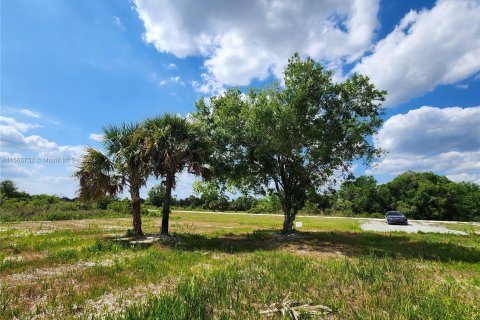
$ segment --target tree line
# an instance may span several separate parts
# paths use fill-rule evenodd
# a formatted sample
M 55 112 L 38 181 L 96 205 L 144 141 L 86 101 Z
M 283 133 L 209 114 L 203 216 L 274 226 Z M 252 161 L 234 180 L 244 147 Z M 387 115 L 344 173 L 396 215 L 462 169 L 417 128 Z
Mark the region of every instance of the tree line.
M 411 171 L 407 171 L 387 183 L 379 185 L 372 176 L 363 176 L 345 181 L 341 186 L 338 192 L 332 198 L 332 209 L 354 214 L 384 212 L 390 210 L 400 210 L 411 219 L 454 220 L 461 220 L 465 221 L 480 220 L 480 185 L 472 182 L 453 182 L 446 177 L 429 172 L 420 173 Z
M 132 213 L 133 235 L 142 236 L 140 190 L 151 176 L 161 180 L 164 187 L 161 234 L 168 234 L 170 208 L 177 175 L 186 171 L 201 177 L 205 182 L 223 189 L 228 187 L 241 194 L 252 194 L 270 201 L 262 204 L 277 204 L 284 215 L 282 234 L 293 233 L 293 223 L 299 211 L 318 207 L 324 210 L 335 208 L 354 213 L 364 210 L 372 212 L 393 206 L 419 217 L 435 214 L 433 208 L 443 208 L 448 201 L 441 193 L 445 191 L 434 183 L 419 183 L 420 193 L 402 191 L 392 184 L 391 188 L 379 187 L 369 191 L 368 199 L 389 199 L 384 204 L 370 200 L 362 207 L 355 193 L 357 184 L 369 186 L 369 178 L 351 181 L 341 187 L 337 195 L 324 194 L 324 190 L 334 173 L 348 175 L 353 161 L 362 161 L 367 165 L 384 153 L 372 144 L 371 136 L 377 133 L 382 124 L 382 105 L 387 92 L 377 90 L 367 77 L 356 74 L 341 82 L 333 81 L 333 74 L 311 58 L 302 59 L 295 53 L 289 60 L 284 72 L 284 84 L 273 83 L 263 88 L 249 88 L 246 92 L 234 87 L 207 100 L 202 98 L 195 103 L 196 111 L 187 117 L 168 114 L 153 117 L 140 122 L 106 126 L 103 131 L 103 151 L 88 147 L 74 176 L 80 181 L 78 194 L 81 200 L 87 201 L 116 196 L 126 190 L 130 195 Z M 444 217 L 470 207 L 470 203 L 457 203 L 454 211 L 448 210 L 436 215 Z M 220 197 L 207 205 L 219 208 L 226 205 L 228 199 Z M 429 194 L 438 196 L 430 200 L 437 205 L 421 206 L 422 200 Z M 462 192 L 452 187 L 448 194 Z M 465 185 L 464 190 L 474 187 Z M 416 179 L 407 183 L 418 183 Z
M 20 191 L 14 181 L 10 180 L 0 181 L 0 221 L 45 220 L 51 221 L 56 220 L 66 220 L 123 216 L 131 214 L 131 201 L 128 199 L 122 199 L 107 196 L 99 198 L 94 201 L 81 201 L 77 198 L 60 197 L 56 195 L 42 194 L 31 195 L 24 191 Z M 142 216 L 148 214 L 148 210 L 143 206 L 141 212 Z
M 369 217 L 383 217 L 386 211 L 395 210 L 402 211 L 408 218 L 417 219 L 471 221 L 480 221 L 480 185 L 472 182 L 453 182 L 446 177 L 429 172 L 420 173 L 412 171 L 408 171 L 381 185 L 371 176 L 349 177 L 336 189 L 331 188 L 317 193 L 309 193 L 303 207 L 300 212 L 304 214 L 314 214 Z M 273 193 L 263 197 L 256 197 L 249 195 L 232 196 L 230 198 L 215 184 L 196 181 L 193 188 L 194 194 L 182 199 L 172 198 L 172 205 L 179 208 L 221 211 L 247 211 L 253 213 L 278 213 L 282 210 L 279 198 Z M 146 203 L 161 207 L 164 195 L 164 188 L 161 184 L 150 189 Z
M 382 217 L 388 210 L 400 210 L 412 219 L 471 221 L 480 221 L 480 185 L 472 182 L 454 182 L 443 176 L 428 172 L 421 173 L 408 171 L 381 185 L 371 176 L 350 177 L 340 185 L 338 189 L 328 189 L 320 193 L 308 194 L 304 206 L 300 211 L 301 214 L 373 217 Z M 98 216 L 103 216 L 107 213 L 123 215 L 132 213 L 132 202 L 129 198 L 120 199 L 116 197 L 103 197 L 88 202 L 47 194 L 31 195 L 18 189 L 14 182 L 10 180 L 0 181 L 0 221 L 27 220 L 33 219 L 52 220 L 79 219 Z M 171 206 L 179 209 L 225 211 L 240 211 L 254 213 L 280 213 L 282 209 L 280 199 L 273 193 L 263 196 L 243 195 L 229 196 L 218 185 L 211 182 L 195 181 L 193 187 L 193 194 L 185 198 L 171 197 Z M 150 214 L 147 208 L 162 207 L 165 197 L 165 184 L 161 183 L 149 189 L 147 198 L 139 200 L 142 204 L 141 215 Z

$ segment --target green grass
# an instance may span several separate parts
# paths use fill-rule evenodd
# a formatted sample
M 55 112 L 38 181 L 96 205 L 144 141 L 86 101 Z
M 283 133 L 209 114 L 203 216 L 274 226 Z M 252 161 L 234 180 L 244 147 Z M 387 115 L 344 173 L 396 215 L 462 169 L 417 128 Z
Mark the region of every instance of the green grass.
M 459 298 L 464 294 L 464 290 L 454 285 L 442 283 L 433 284 L 424 277 L 420 278 L 416 275 L 424 270 L 405 261 L 399 261 L 388 258 L 380 258 L 374 255 L 361 256 L 357 259 L 321 260 L 305 257 L 297 257 L 293 259 L 289 254 L 274 252 L 256 252 L 250 256 L 233 259 L 226 265 L 191 273 L 178 282 L 176 289 L 151 298 L 146 304 L 131 306 L 120 318 L 128 319 L 257 319 L 261 316 L 260 311 L 273 303 L 284 301 L 287 295 L 290 300 L 303 304 L 327 305 L 332 308 L 335 316 L 342 319 L 380 319 L 384 318 L 435 319 L 473 319 L 480 316 L 480 309 L 473 304 L 466 303 Z M 117 314 L 110 318 L 118 318 Z
M 303 217 L 301 232 L 289 237 L 279 236 L 283 217 L 267 215 L 249 215 L 173 212 L 171 222 L 172 237 L 152 243 L 133 243 L 117 240 L 124 236 L 131 223 L 129 218 L 68 221 L 7 223 L 0 224 L 0 319 L 40 317 L 50 319 L 96 318 L 127 319 L 260 319 L 260 312 L 287 299 L 292 303 L 329 306 L 334 312 L 329 317 L 336 319 L 480 319 L 480 235 L 381 233 L 365 232 L 360 229 L 358 221 L 345 218 L 338 219 Z M 147 234 L 157 234 L 161 221 L 156 217 L 144 217 L 143 226 Z M 273 319 L 282 319 L 281 313 L 272 314 Z M 301 319 L 310 319 L 314 316 L 304 314 Z
M 102 210 L 98 209 L 88 210 L 55 210 L 44 212 L 26 212 L 11 210 L 2 210 L 0 217 L 0 222 L 29 221 L 54 221 L 73 220 L 88 219 L 109 218 L 128 217 L 130 214 L 119 213 L 109 210 Z
M 440 225 L 452 230 L 462 231 L 468 233 L 480 233 L 480 226 L 477 222 L 477 224 L 467 223 L 458 224 L 454 223 L 445 223 Z

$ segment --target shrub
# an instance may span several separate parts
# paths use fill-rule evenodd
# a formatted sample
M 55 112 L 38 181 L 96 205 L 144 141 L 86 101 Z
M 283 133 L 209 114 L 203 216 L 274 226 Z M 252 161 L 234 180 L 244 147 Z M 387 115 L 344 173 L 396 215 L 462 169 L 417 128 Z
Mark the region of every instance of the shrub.
M 120 200 L 116 200 L 107 205 L 107 209 L 118 213 L 131 213 L 131 202 L 129 199 L 125 198 L 125 199 L 118 201 Z

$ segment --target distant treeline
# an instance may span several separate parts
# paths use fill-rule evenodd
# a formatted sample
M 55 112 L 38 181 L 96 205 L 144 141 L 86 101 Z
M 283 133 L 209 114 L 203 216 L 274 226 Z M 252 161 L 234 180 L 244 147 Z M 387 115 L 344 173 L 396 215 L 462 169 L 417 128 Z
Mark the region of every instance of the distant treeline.
M 446 220 L 480 220 L 480 185 L 469 182 L 454 182 L 445 177 L 430 172 L 420 173 L 409 171 L 398 176 L 390 182 L 378 185 L 372 176 L 364 176 L 344 182 L 336 195 L 332 196 L 331 203 L 333 210 L 348 212 L 355 214 L 366 213 L 384 212 L 390 210 L 399 210 L 406 214 L 408 218 L 419 219 Z
M 381 217 L 387 210 L 398 210 L 404 212 L 409 218 L 416 219 L 480 221 L 480 186 L 474 183 L 464 182 L 454 182 L 443 176 L 428 172 L 422 173 L 407 171 L 386 184 L 378 184 L 372 176 L 362 176 L 348 179 L 341 184 L 339 190 L 331 190 L 320 193 L 310 192 L 304 207 L 300 213 L 350 216 Z M 120 199 L 112 197 L 105 197 L 96 201 L 87 202 L 51 195 L 30 195 L 18 189 L 13 181 L 5 180 L 0 183 L 0 221 L 27 220 L 52 220 L 79 219 L 92 217 L 128 215 L 132 212 L 130 199 Z M 246 211 L 254 213 L 276 213 L 282 211 L 281 204 L 277 196 L 273 193 L 262 197 L 242 196 L 231 199 L 213 183 L 198 182 L 194 184 L 194 195 L 182 199 L 172 198 L 172 207 L 179 209 L 226 211 Z M 147 207 L 162 207 L 165 188 L 160 184 L 149 190 L 147 199 L 142 200 L 142 215 L 149 214 Z
M 32 195 L 19 190 L 14 182 L 10 180 L 5 180 L 0 182 L 0 221 L 37 220 L 66 220 L 116 216 L 129 216 L 131 212 L 130 200 L 126 199 L 122 200 L 110 197 L 106 197 L 93 202 L 82 202 L 77 199 L 73 199 L 44 194 Z M 148 214 L 148 211 L 144 208 L 143 213 Z
M 372 176 L 361 176 L 357 178 L 351 178 L 342 183 L 339 190 L 330 190 L 322 193 L 310 192 L 301 214 L 315 214 L 382 217 L 387 210 L 399 210 L 406 214 L 408 218 L 416 219 L 480 221 L 480 185 L 469 182 L 454 182 L 445 177 L 430 172 L 420 173 L 409 171 L 398 176 L 390 182 L 379 185 Z M 205 209 L 223 211 L 247 211 L 257 213 L 280 212 L 282 208 L 278 197 L 273 193 L 265 197 L 242 196 L 234 199 L 230 199 L 211 183 L 201 183 L 194 186 L 195 194 L 183 199 L 173 199 L 173 206 L 191 209 Z M 162 200 L 162 187 L 158 186 L 150 190 L 147 202 L 157 206 L 161 206 Z

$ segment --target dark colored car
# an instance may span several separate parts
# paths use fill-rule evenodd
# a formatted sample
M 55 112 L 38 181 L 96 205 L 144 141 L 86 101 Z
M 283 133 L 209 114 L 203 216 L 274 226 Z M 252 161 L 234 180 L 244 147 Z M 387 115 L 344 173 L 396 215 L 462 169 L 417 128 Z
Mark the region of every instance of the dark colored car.
M 402 224 L 407 225 L 408 223 L 408 221 L 406 217 L 402 212 L 398 211 L 388 211 L 385 215 L 385 219 L 387 224 Z

